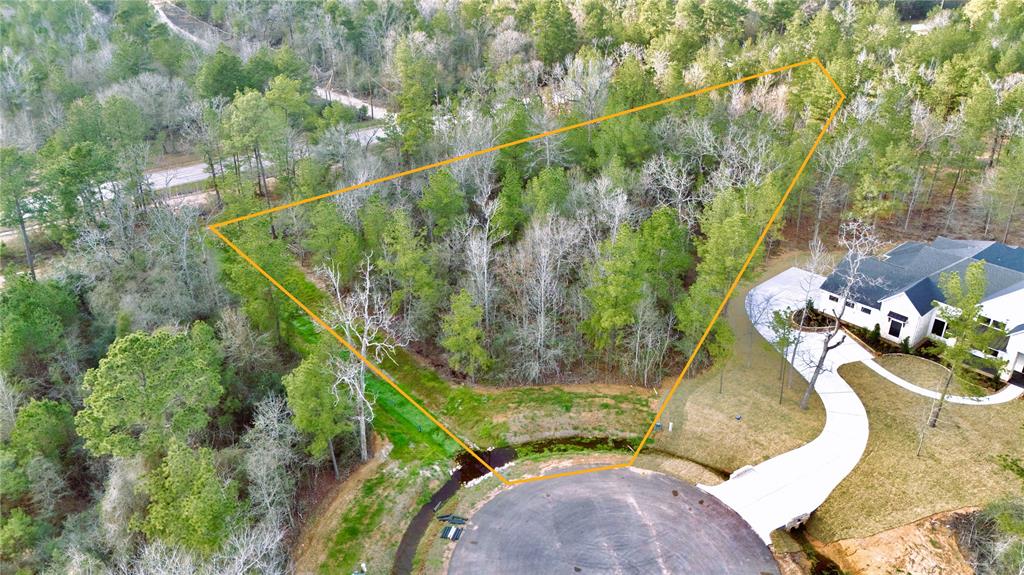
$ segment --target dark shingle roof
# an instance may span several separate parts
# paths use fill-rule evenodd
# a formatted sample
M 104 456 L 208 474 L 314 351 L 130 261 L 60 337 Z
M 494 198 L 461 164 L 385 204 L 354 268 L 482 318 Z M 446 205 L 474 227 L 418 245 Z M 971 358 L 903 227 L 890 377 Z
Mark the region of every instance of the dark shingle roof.
M 987 282 L 985 299 L 1024 287 L 1024 264 L 1024 249 L 990 241 L 960 240 L 938 237 L 930 244 L 919 242 L 906 242 L 894 248 L 883 256 L 862 261 L 860 272 L 867 280 L 851 289 L 851 299 L 879 309 L 881 300 L 902 292 L 906 294 L 920 314 L 925 314 L 932 306 L 933 301 L 945 301 L 938 283 L 942 273 L 956 272 L 963 278 L 968 264 L 984 259 Z M 849 261 L 845 258 L 827 278 L 820 288 L 833 293 L 843 292 L 849 276 Z
M 994 243 L 974 256 L 975 259 L 981 259 L 1001 267 L 1024 273 L 1024 248 L 1020 247 L 1012 247 L 999 243 Z

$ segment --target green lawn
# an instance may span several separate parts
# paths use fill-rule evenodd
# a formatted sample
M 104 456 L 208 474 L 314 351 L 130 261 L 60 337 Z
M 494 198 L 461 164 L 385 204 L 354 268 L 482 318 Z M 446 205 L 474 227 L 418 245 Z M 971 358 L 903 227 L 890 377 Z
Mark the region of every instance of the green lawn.
M 903 389 L 880 377 L 861 363 L 843 365 L 838 372 L 855 390 L 866 408 L 870 423 L 869 441 L 862 460 L 812 517 L 808 525 L 808 532 L 817 539 L 827 542 L 850 538 L 860 538 L 903 525 L 938 512 L 985 504 L 995 499 L 1020 491 L 1019 479 L 997 465 L 996 456 L 1006 453 L 1024 455 L 1024 444 L 1020 432 L 1024 419 L 1024 406 L 1021 401 L 989 406 L 945 404 L 936 429 L 928 429 L 922 456 L 915 455 L 920 427 L 932 401 Z
M 642 436 L 653 415 L 650 392 L 639 388 L 623 388 L 622 393 L 601 393 L 558 387 L 489 388 L 482 386 L 459 385 L 444 381 L 436 372 L 422 365 L 409 353 L 399 349 L 395 356 L 395 362 L 386 364 L 384 368 L 403 389 L 418 400 L 434 415 L 462 439 L 482 448 L 517 444 L 546 438 L 579 436 L 620 438 Z
M 394 461 L 365 482 L 362 486 L 360 492 L 338 522 L 338 528 L 328 548 L 326 559 L 319 567 L 319 573 L 326 575 L 347 575 L 357 570 L 360 562 L 367 562 L 368 573 L 387 573 L 391 571 L 398 545 L 406 527 L 422 505 L 442 482 L 442 473 L 440 468 L 427 469 Z
M 732 355 L 723 365 L 684 380 L 662 417 L 665 429 L 671 421 L 674 431 L 659 433 L 654 446 L 657 450 L 693 461 L 714 469 L 731 472 L 745 465 L 752 465 L 805 444 L 817 436 L 824 425 L 824 410 L 816 394 L 809 409 L 801 412 L 798 404 L 807 382 L 794 371 L 780 403 L 780 357 L 753 328 L 743 306 L 744 299 L 752 286 L 798 263 L 796 256 L 790 255 L 772 259 L 756 280 L 742 284 L 736 291 L 724 315 L 736 337 Z
M 928 389 L 939 391 L 949 373 L 949 369 L 942 365 L 926 358 L 901 354 L 891 354 L 876 358 L 877 363 L 895 375 L 915 385 Z M 977 395 L 979 387 L 979 381 L 965 382 L 957 376 L 951 386 L 949 393 L 955 395 Z
M 646 395 L 635 393 L 609 394 L 567 391 L 559 388 L 536 387 L 495 390 L 456 385 L 443 380 L 432 370 L 420 364 L 407 352 L 399 349 L 393 362 L 385 362 L 384 369 L 401 388 L 428 409 L 464 440 L 484 448 L 546 438 L 567 436 L 628 437 L 641 435 L 653 414 Z M 453 440 L 389 385 L 377 378 L 370 378 L 367 385 L 376 398 L 374 428 L 393 445 L 388 464 L 376 475 L 363 484 L 360 494 L 340 519 L 320 572 L 326 574 L 348 574 L 364 560 L 372 573 L 389 572 L 402 534 L 415 512 L 447 476 L 449 461 L 460 449 Z M 528 453 L 520 462 L 567 457 L 572 453 Z M 428 531 L 424 541 L 438 537 L 433 531 Z M 627 454 L 623 452 L 608 457 L 626 458 Z M 497 479 L 492 477 L 486 481 L 497 484 Z

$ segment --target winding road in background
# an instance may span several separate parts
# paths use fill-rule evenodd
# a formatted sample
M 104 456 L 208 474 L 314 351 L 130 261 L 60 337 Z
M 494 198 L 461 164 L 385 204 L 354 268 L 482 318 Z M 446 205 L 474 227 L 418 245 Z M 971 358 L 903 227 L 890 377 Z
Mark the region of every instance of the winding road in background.
M 351 95 L 335 91 L 329 86 L 315 86 L 314 92 L 316 96 L 329 102 L 338 102 L 354 108 L 365 108 L 368 117 L 374 120 L 384 120 L 385 124 L 354 130 L 346 134 L 347 138 L 365 147 L 385 137 L 385 127 L 393 115 L 385 108 Z M 174 187 L 200 183 L 210 178 L 207 164 L 200 162 L 191 164 L 145 172 L 147 179 L 154 190 L 167 190 Z M 198 45 L 208 51 L 216 49 L 217 44 L 209 38 L 220 38 L 225 32 L 193 18 L 195 25 L 210 29 L 207 33 L 195 34 L 181 27 L 168 16 L 165 10 L 176 10 L 175 17 L 192 17 L 166 0 L 150 0 L 151 5 L 157 13 L 158 19 L 177 35 Z M 213 194 L 203 188 L 163 198 L 170 207 L 180 207 L 188 205 L 205 205 Z M 7 244 L 21 243 L 20 232 L 17 228 L 0 228 L 0 243 Z M 40 224 L 30 223 L 26 227 L 30 235 L 41 228 Z

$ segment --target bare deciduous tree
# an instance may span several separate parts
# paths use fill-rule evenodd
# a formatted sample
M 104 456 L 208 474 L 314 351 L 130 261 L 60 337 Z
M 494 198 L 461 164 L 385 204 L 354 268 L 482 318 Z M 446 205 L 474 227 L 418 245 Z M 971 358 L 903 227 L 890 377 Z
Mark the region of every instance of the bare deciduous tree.
M 358 287 L 351 293 L 343 295 L 340 271 L 331 265 L 321 265 L 316 272 L 328 282 L 333 302 L 325 315 L 328 323 L 341 331 L 347 341 L 355 347 L 361 357 L 379 364 L 385 359 L 392 359 L 396 347 L 403 345 L 408 341 L 408 336 L 402 328 L 402 323 L 391 313 L 385 297 L 373 286 L 373 266 L 371 256 L 367 256 L 362 264 Z M 335 378 L 333 393 L 338 398 L 343 384 L 355 405 L 355 418 L 359 435 L 361 460 L 369 460 L 367 428 L 374 418 L 373 406 L 376 399 L 366 392 L 366 363 L 358 358 L 337 356 L 331 359 L 331 368 Z
M 40 517 L 48 520 L 54 517 L 56 507 L 60 500 L 70 492 L 60 465 L 43 456 L 35 456 L 25 466 L 25 475 L 29 484 L 29 491 L 33 505 Z
M 656 206 L 669 206 L 676 210 L 679 223 L 690 231 L 695 230 L 704 205 L 710 199 L 699 192 L 708 192 L 706 186 L 696 191 L 693 186 L 693 178 L 689 173 L 687 166 L 682 159 L 673 159 L 664 154 L 657 154 L 643 164 L 641 175 L 641 184 L 647 195 Z
M 8 438 L 13 427 L 17 410 L 21 400 L 20 394 L 18 392 L 8 380 L 7 375 L 0 371 L 0 441 L 6 441 Z
M 840 245 L 847 250 L 847 254 L 834 273 L 839 275 L 841 287 L 838 294 L 837 309 L 830 310 L 835 322 L 824 337 L 821 352 L 814 366 L 814 370 L 800 404 L 801 409 L 806 410 L 820 374 L 826 369 L 825 361 L 829 353 L 844 343 L 846 338 L 845 334 L 840 333 L 842 318 L 848 305 L 859 290 L 877 280 L 868 277 L 862 270 L 864 262 L 879 253 L 882 243 L 871 225 L 861 221 L 849 221 L 840 226 Z
M 506 281 L 516 303 L 512 312 L 517 322 L 515 351 L 519 360 L 515 368 L 516 374 L 529 381 L 536 381 L 546 374 L 557 373 L 565 349 L 559 329 L 566 302 L 566 277 L 574 263 L 572 255 L 581 235 L 578 225 L 550 214 L 529 226 L 523 238 L 509 254 L 505 268 Z
M 247 315 L 238 308 L 230 307 L 223 311 L 216 325 L 218 335 L 225 358 L 228 363 L 248 372 L 256 372 L 260 370 L 267 369 L 276 364 L 279 360 L 270 340 L 270 334 L 259 332 L 253 328 Z
M 294 468 L 300 459 L 298 455 L 299 434 L 291 423 L 291 416 L 285 400 L 279 396 L 270 395 L 256 405 L 252 425 L 243 438 L 243 443 L 246 447 L 245 466 L 249 496 L 254 517 L 261 517 L 281 523 L 286 516 L 291 520 L 291 506 L 296 488 Z
M 529 143 L 531 154 L 531 163 L 533 167 L 540 166 L 547 167 L 563 165 L 566 159 L 566 152 L 564 144 L 565 134 L 559 133 L 534 140 Z M 530 113 L 530 132 L 535 134 L 544 133 L 562 127 L 555 111 L 548 110 L 547 106 L 540 106 L 534 106 Z
M 819 180 L 816 185 L 812 187 L 811 192 L 815 199 L 815 215 L 813 241 L 817 241 L 820 237 L 820 225 L 826 209 L 836 204 L 836 191 L 833 187 L 840 172 L 857 159 L 866 145 L 866 141 L 853 130 L 845 132 L 842 136 L 828 139 L 815 156 Z

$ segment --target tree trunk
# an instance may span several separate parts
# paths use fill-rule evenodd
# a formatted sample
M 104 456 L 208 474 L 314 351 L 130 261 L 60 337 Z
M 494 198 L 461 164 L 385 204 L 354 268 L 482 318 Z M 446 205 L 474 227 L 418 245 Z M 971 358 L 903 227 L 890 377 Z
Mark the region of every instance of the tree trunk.
M 1007 242 L 1010 229 L 1011 225 L 1014 220 L 1014 215 L 1018 200 L 1019 196 L 1019 193 L 1014 195 L 1013 203 L 1011 203 L 1003 236 L 1002 241 L 1004 244 Z
M 20 207 L 20 203 L 16 204 L 18 223 L 23 243 L 31 279 L 34 281 L 37 279 L 34 266 L 34 257 L 31 249 L 30 240 L 28 236 L 23 214 Z
M 955 212 L 956 204 L 956 199 L 957 198 L 953 197 L 951 202 L 947 211 L 947 215 L 943 230 L 943 233 L 947 233 L 951 224 L 952 219 Z
M 258 185 L 269 209 L 272 206 L 272 201 L 269 192 L 263 161 L 258 145 L 254 145 L 253 150 L 255 158 L 258 175 Z M 273 214 L 269 214 L 271 237 L 277 239 L 277 234 Z
M 336 480 L 340 480 L 340 474 L 338 465 L 333 444 L 333 439 L 328 438 L 328 445 L 331 458 L 332 466 L 334 474 Z
M 809 406 L 809 401 L 811 396 L 814 391 L 817 380 L 823 370 L 825 360 L 829 352 L 842 344 L 845 340 L 845 334 L 834 344 L 829 343 L 839 330 L 837 330 L 830 332 L 824 343 L 821 354 L 807 388 L 801 400 L 800 405 L 800 410 L 807 410 Z
M 358 412 L 359 433 L 360 451 L 360 457 L 363 462 L 368 461 L 369 457 L 367 441 L 367 429 L 365 410 L 365 403 L 360 398 Z
M 916 456 L 920 456 L 923 448 L 926 432 L 929 427 L 936 427 L 939 415 L 943 406 L 948 389 L 952 382 L 954 375 L 952 368 L 943 386 L 943 390 L 938 399 L 934 399 L 932 405 L 929 416 L 920 428 Z
M 990 149 L 988 164 L 988 167 L 991 168 L 995 161 L 998 144 L 1001 138 L 1001 134 L 997 129 L 993 137 L 992 145 Z
M 950 370 L 942 389 L 940 396 L 933 404 L 931 412 L 928 421 L 928 426 L 932 428 L 936 427 L 940 413 L 944 404 L 949 388 L 953 380 L 954 376 L 953 370 Z
M 223 204 L 217 180 L 215 161 L 210 153 L 206 154 L 207 164 L 210 169 L 212 183 L 216 198 L 218 207 L 222 207 Z
M 779 373 L 780 385 L 779 404 L 781 405 L 783 401 L 786 377 L 786 354 L 782 353 L 780 356 L 780 368 Z
M 796 228 L 796 232 L 799 233 L 801 225 L 803 209 L 803 194 L 801 191 L 798 195 Z

